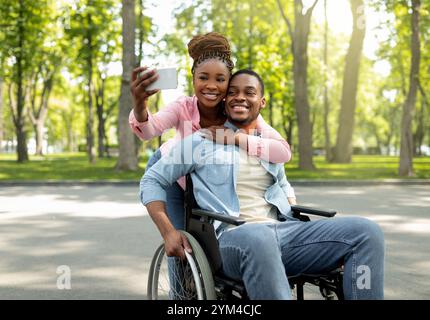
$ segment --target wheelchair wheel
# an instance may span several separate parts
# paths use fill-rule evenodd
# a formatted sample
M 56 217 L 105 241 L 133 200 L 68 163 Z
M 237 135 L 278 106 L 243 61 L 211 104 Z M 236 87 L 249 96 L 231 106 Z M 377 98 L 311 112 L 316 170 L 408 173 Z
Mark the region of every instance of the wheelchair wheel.
M 188 239 L 192 249 L 192 254 L 186 253 L 186 261 L 175 257 L 167 257 L 162 243 L 157 249 L 153 258 L 149 272 L 147 290 L 147 296 L 149 300 L 158 300 L 162 299 L 179 300 L 215 300 L 216 296 L 211 269 L 202 248 L 194 237 L 186 232 L 182 231 Z

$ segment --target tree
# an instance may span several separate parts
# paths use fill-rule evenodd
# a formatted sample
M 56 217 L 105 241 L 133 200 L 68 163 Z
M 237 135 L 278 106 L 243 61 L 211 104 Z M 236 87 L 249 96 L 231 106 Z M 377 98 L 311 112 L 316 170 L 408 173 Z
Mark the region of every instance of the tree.
M 3 30 L 3 36 L 2 45 L 0 49 L 6 65 L 3 74 L 7 80 L 7 85 L 8 103 L 10 108 L 16 136 L 17 140 L 17 162 L 23 162 L 28 161 L 27 136 L 28 127 L 26 119 L 27 113 L 27 102 L 31 73 L 37 66 L 37 62 L 34 58 L 34 53 L 42 48 L 45 33 L 44 28 L 47 23 L 49 14 L 47 10 L 48 6 L 46 1 L 14 0 L 5 0 L 0 3 L 0 24 Z
M 112 113 L 114 107 L 117 106 L 117 102 L 118 98 L 116 97 L 114 101 L 110 101 L 110 103 L 106 103 L 109 99 L 109 92 L 106 92 L 106 83 L 113 77 L 108 77 L 108 67 L 111 62 L 118 61 L 120 56 L 119 33 L 120 26 L 115 19 L 103 28 L 98 36 L 98 40 L 100 48 L 99 50 L 95 51 L 94 58 L 95 62 L 94 75 L 94 90 L 97 119 L 97 130 L 98 152 L 98 157 L 101 158 L 107 154 L 107 144 L 106 125 L 107 119 Z M 120 13 L 116 8 L 109 8 L 108 10 L 111 14 Z
M 323 55 L 324 65 L 324 125 L 325 147 L 325 155 L 326 161 L 330 161 L 332 156 L 331 153 L 331 146 L 329 124 L 329 112 L 330 108 L 328 94 L 328 28 L 327 5 L 327 0 L 324 0 L 324 14 L 325 18 L 324 29 L 324 51 Z
M 3 79 L 0 73 L 0 153 L 2 150 L 2 145 L 4 137 L 4 126 L 3 124 L 4 120 L 3 104 Z
M 3 90 L 3 86 L 4 82 L 3 80 L 4 60 L 4 55 L 1 51 L 1 48 L 0 50 L 0 152 L 2 152 L 2 146 L 4 138 L 4 117 Z M 0 33 L 0 42 L 1 44 L 4 40 L 4 34 L 1 30 Z
M 122 0 L 122 33 L 123 41 L 122 45 L 123 51 L 122 62 L 123 70 L 119 103 L 118 129 L 119 143 L 119 157 L 116 166 L 116 170 L 138 170 L 138 158 L 136 154 L 136 149 L 134 136 L 128 125 L 128 117 L 132 107 L 132 99 L 130 91 L 130 76 L 135 64 L 135 24 L 135 0 Z
M 415 108 L 417 94 L 419 83 L 420 57 L 421 53 L 420 48 L 420 42 L 419 29 L 421 0 L 412 0 L 411 28 L 411 61 L 408 92 L 406 100 L 403 106 L 403 110 L 401 128 L 401 134 L 400 157 L 398 172 L 399 176 L 413 176 L 413 155 L 414 147 L 412 133 L 412 121 Z
M 73 62 L 69 64 L 69 70 L 81 81 L 85 82 L 84 90 L 86 90 L 87 117 L 86 126 L 87 153 L 90 163 L 95 162 L 95 144 L 94 128 L 96 110 L 98 115 L 99 125 L 99 155 L 103 155 L 104 151 L 103 128 L 100 127 L 104 125 L 105 119 L 99 117 L 104 115 L 103 97 L 104 93 L 103 81 L 107 76 L 107 67 L 109 63 L 115 60 L 115 55 L 118 47 L 119 27 L 116 17 L 120 11 L 116 1 L 112 0 L 88 0 L 77 4 L 71 12 L 71 23 L 70 28 L 66 30 L 71 42 L 71 47 L 70 54 L 73 58 Z
M 39 65 L 32 74 L 31 80 L 31 84 L 29 92 L 29 97 L 30 105 L 28 111 L 29 117 L 34 129 L 36 140 L 36 155 L 43 155 L 43 131 L 48 112 L 48 104 L 55 77 L 61 64 L 62 59 L 60 49 L 59 51 L 60 46 L 47 49 L 43 48 L 34 53 L 34 59 L 39 61 Z
M 86 138 L 85 126 L 81 125 L 86 123 L 86 116 L 85 112 L 87 108 L 85 104 L 86 94 L 82 89 L 80 84 L 72 82 L 67 79 L 71 76 L 64 73 L 59 73 L 56 78 L 55 85 L 52 90 L 51 97 L 49 103 L 49 111 L 46 126 L 48 134 L 48 141 L 49 145 L 60 145 L 64 151 L 69 152 L 86 151 L 80 149 L 80 145 Z M 116 88 L 118 88 L 118 84 L 115 84 Z
M 299 144 L 299 166 L 301 169 L 310 170 L 314 169 L 313 159 L 312 138 L 312 130 L 310 118 L 310 108 L 308 96 L 307 70 L 308 64 L 308 57 L 307 53 L 311 19 L 312 13 L 318 1 L 319 0 L 315 0 L 310 8 L 304 13 L 304 6 L 302 0 L 294 0 L 294 12 L 295 22 L 293 31 L 292 25 L 283 8 L 279 0 L 276 0 L 283 18 L 288 28 L 288 31 L 291 38 L 291 47 L 294 58 L 293 72 L 294 76 L 294 87 L 295 107 L 297 116 Z
M 357 103 L 357 89 L 358 83 L 360 62 L 361 58 L 364 39 L 366 30 L 365 23 L 365 17 L 363 13 L 364 7 L 363 0 L 351 0 L 351 8 L 353 19 L 353 29 L 349 47 L 345 62 L 345 67 L 343 81 L 343 85 L 341 101 L 341 108 L 339 116 L 339 123 L 336 144 L 333 156 L 333 162 L 343 163 L 347 163 L 351 162 L 352 152 L 352 140 L 355 118 L 355 111 Z

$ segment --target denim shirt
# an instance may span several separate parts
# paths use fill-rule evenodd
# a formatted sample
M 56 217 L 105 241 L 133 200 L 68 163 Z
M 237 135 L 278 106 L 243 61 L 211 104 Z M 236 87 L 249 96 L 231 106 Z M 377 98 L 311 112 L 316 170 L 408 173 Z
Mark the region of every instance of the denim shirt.
M 144 205 L 154 201 L 161 201 L 166 202 L 166 194 L 165 189 L 183 176 L 190 173 L 193 183 L 195 200 L 201 209 L 238 217 L 240 213 L 240 205 L 236 190 L 236 182 L 239 165 L 239 146 L 218 144 L 203 137 L 200 132 L 196 132 L 174 145 L 168 154 L 164 156 L 145 173 L 140 186 L 141 200 Z M 273 178 L 274 183 L 266 190 L 264 197 L 267 202 L 275 206 L 283 216 L 291 217 L 291 209 L 287 197 L 289 184 L 286 178 L 283 164 L 275 164 L 259 159 L 262 166 Z M 224 126 L 236 131 L 237 129 L 234 125 L 227 121 Z M 218 221 L 214 221 L 215 230 L 222 224 Z

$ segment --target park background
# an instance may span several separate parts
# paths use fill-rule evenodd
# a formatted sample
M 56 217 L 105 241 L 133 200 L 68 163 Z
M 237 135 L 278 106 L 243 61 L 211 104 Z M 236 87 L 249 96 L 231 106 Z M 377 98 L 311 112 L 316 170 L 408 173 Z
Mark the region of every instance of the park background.
M 291 143 L 294 158 L 285 165 L 300 204 L 323 208 L 334 208 L 340 216 L 362 216 L 377 222 L 384 231 L 386 248 L 385 299 L 430 299 L 430 210 L 429 184 L 430 172 L 430 107 L 428 101 L 430 89 L 430 2 L 423 0 L 317 0 L 220 1 L 216 0 L 175 1 L 125 0 L 0 0 L 0 257 L 0 299 L 145 299 L 148 272 L 155 248 L 162 242 L 158 231 L 139 200 L 138 185 L 148 158 L 159 145 L 174 134 L 173 129 L 160 139 L 142 142 L 134 137 L 128 125 L 128 115 L 132 107 L 129 84 L 131 70 L 138 64 L 176 66 L 180 69 L 179 90 L 166 90 L 152 98 L 149 107 L 152 113 L 183 94 L 191 94 L 190 61 L 185 46 L 193 35 L 214 30 L 225 34 L 230 40 L 236 68 L 252 67 L 265 79 L 268 104 L 262 116 Z M 71 270 L 71 288 L 66 290 L 57 284 L 64 266 Z M 309 298 L 320 298 L 319 292 L 307 291 Z
M 185 46 L 193 35 L 214 31 L 222 33 L 230 40 L 236 69 L 251 68 L 260 73 L 265 81 L 268 106 L 262 112 L 264 118 L 286 138 L 294 151 L 293 160 L 285 166 L 290 179 L 349 179 L 430 178 L 430 108 L 429 104 L 430 80 L 430 3 L 426 1 L 304 0 L 237 1 L 199 0 L 194 1 L 44 0 L 1 0 L 0 10 L 0 180 L 138 180 L 142 175 L 147 159 L 160 144 L 174 134 L 173 130 L 151 141 L 143 142 L 134 137 L 128 125 L 128 116 L 132 103 L 129 87 L 131 70 L 137 65 L 178 66 L 180 73 L 178 90 L 165 90 L 151 99 L 149 107 L 153 113 L 181 95 L 192 95 L 191 62 Z

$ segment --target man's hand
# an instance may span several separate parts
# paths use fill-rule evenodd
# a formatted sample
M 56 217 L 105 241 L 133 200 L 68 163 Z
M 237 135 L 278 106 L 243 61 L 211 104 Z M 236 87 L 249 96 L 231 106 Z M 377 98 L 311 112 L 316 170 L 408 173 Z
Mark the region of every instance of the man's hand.
M 161 201 L 153 201 L 146 204 L 147 209 L 150 216 L 153 220 L 160 232 L 160 233 L 164 240 L 165 244 L 165 250 L 167 256 L 176 256 L 185 259 L 185 255 L 184 250 L 187 250 L 190 254 L 192 251 L 191 247 L 187 239 L 184 234 L 175 229 L 175 228 L 171 223 L 166 212 L 165 203 Z
M 185 235 L 177 230 L 173 230 L 171 231 L 165 235 L 164 239 L 165 243 L 165 251 L 167 256 L 175 256 L 181 258 L 182 260 L 187 259 L 185 255 L 184 250 L 191 254 L 192 250 L 188 240 Z

